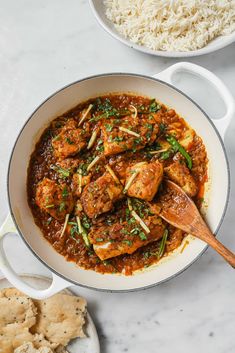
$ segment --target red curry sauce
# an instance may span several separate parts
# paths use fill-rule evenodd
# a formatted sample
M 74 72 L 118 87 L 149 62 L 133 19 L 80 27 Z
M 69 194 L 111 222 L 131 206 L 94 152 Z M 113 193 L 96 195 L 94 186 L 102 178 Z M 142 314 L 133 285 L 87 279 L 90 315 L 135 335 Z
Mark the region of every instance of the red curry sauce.
M 200 208 L 207 175 L 207 156 L 202 140 L 173 109 L 169 109 L 156 101 L 145 97 L 126 94 L 113 94 L 92 99 L 79 105 L 53 120 L 44 132 L 36 145 L 29 164 L 27 185 L 28 193 L 28 201 L 36 223 L 45 237 L 53 247 L 69 261 L 73 261 L 83 268 L 103 273 L 123 273 L 129 276 L 134 271 L 151 265 L 180 245 L 185 234 L 181 231 L 161 220 L 156 225 L 156 216 L 153 216 L 151 205 L 156 203 L 163 184 L 160 185 L 154 197 L 150 202 L 142 199 L 132 198 L 132 205 L 138 216 L 147 222 L 149 228 L 154 229 L 153 222 L 158 232 L 163 232 L 154 242 L 132 215 L 127 202 L 127 196 L 124 192 L 113 204 L 109 211 L 103 212 L 92 218 L 83 210 L 87 205 L 81 203 L 82 195 L 89 184 L 96 188 L 96 181 L 103 175 L 107 175 L 107 165 L 111 168 L 119 180 L 123 188 L 127 182 L 125 178 L 128 168 L 138 163 L 144 162 L 148 164 L 157 162 L 161 163 L 164 171 L 162 177 L 175 178 L 177 174 L 172 166 L 178 167 L 183 166 L 183 177 L 187 174 L 197 191 L 192 197 Z M 96 245 L 106 245 L 103 235 L 98 238 L 99 230 L 109 228 L 107 236 L 115 251 L 115 244 L 123 244 L 127 249 L 138 239 L 140 244 L 137 250 L 130 254 L 126 253 L 103 260 L 99 258 L 94 250 Z M 36 202 L 36 197 L 42 197 L 45 204 L 45 195 L 37 196 L 38 185 L 46 178 L 54 182 L 55 186 L 59 185 L 62 191 L 62 196 L 57 198 L 55 205 L 53 200 L 57 191 L 47 195 L 48 206 L 40 207 L 40 199 Z M 104 153 L 104 135 L 107 131 L 109 145 L 119 148 L 119 144 L 125 147 L 119 152 L 108 155 Z M 188 166 L 187 160 L 177 147 L 170 145 L 167 139 L 171 135 L 188 155 L 192 163 L 191 170 Z M 134 132 L 135 136 L 117 128 L 125 120 L 131 122 L 127 119 L 138 119 L 138 124 L 125 125 L 127 130 Z M 77 214 L 87 238 L 92 243 L 87 246 L 77 224 Z M 88 143 L 96 130 L 96 137 L 92 147 L 88 149 Z M 87 168 L 96 157 L 100 157 L 98 161 L 88 172 Z M 62 231 L 67 213 L 69 213 L 69 220 L 63 235 Z M 79 123 L 91 106 L 83 123 Z M 72 205 L 68 203 L 68 195 L 72 201 Z M 66 124 L 72 125 L 66 130 Z M 81 149 L 76 153 L 79 144 Z M 137 108 L 137 118 L 134 117 Z M 63 137 L 67 141 L 60 141 Z M 130 146 L 127 141 L 132 141 Z M 76 184 L 79 179 L 81 184 Z M 57 218 L 53 217 L 54 211 Z M 105 234 L 105 230 L 100 233 Z

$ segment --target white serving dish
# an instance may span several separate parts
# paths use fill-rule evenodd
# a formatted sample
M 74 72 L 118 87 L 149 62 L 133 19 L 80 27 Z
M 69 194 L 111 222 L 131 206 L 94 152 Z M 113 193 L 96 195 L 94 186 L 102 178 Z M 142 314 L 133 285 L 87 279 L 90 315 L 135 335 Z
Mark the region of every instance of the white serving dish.
M 211 53 L 218 50 L 223 48 L 234 42 L 235 42 L 235 32 L 228 35 L 224 35 L 216 38 L 204 47 L 200 49 L 193 51 L 186 51 L 182 52 L 176 51 L 155 51 L 144 46 L 139 45 L 134 43 L 120 34 L 117 30 L 112 22 L 106 17 L 105 12 L 105 7 L 103 1 L 97 0 L 89 0 L 90 5 L 93 12 L 98 22 L 103 28 L 109 34 L 114 38 L 118 40 L 124 44 L 134 49 L 138 50 L 147 54 L 164 57 L 172 57 L 177 58 L 198 56 Z

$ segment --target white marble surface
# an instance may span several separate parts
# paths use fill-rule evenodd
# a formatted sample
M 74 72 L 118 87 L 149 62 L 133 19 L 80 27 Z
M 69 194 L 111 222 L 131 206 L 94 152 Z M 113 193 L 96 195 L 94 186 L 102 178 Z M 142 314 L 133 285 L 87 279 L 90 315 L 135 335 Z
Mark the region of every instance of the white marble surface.
M 24 0 L 0 0 L 0 129 L 1 133 L 0 156 L 0 223 L 8 213 L 6 190 L 6 176 L 8 159 L 15 139 L 22 125 L 34 108 L 51 93 L 66 84 L 82 77 L 98 73 L 116 71 L 134 72 L 146 74 L 153 74 L 171 65 L 175 60 L 148 56 L 126 47 L 114 40 L 101 29 L 93 17 L 87 1 L 71 0 L 42 0 L 38 1 Z M 137 353 L 150 352 L 167 353 L 173 351 L 177 353 L 195 352 L 220 353 L 235 353 L 235 307 L 234 303 L 235 283 L 235 272 L 218 257 L 212 250 L 208 250 L 200 260 L 180 276 L 163 285 L 145 291 L 126 294 L 111 294 L 79 289 L 77 290 L 88 299 L 89 309 L 96 323 L 100 337 L 102 353 L 133 352 Z M 231 45 L 223 50 L 208 56 L 194 58 L 190 60 L 211 70 L 223 79 L 235 96 L 235 45 Z M 38 263 L 17 237 L 13 237 L 6 246 L 10 259 L 19 272 L 25 272 L 50 275 L 42 264 Z M 184 78 L 179 84 L 206 108 L 212 116 L 219 115 L 223 109 L 220 100 L 211 93 L 201 83 Z M 235 188 L 233 182 L 229 207 L 219 234 L 224 243 L 235 251 L 234 217 L 235 199 Z M 225 142 L 231 166 L 232 182 L 235 174 L 235 118 L 226 136 Z

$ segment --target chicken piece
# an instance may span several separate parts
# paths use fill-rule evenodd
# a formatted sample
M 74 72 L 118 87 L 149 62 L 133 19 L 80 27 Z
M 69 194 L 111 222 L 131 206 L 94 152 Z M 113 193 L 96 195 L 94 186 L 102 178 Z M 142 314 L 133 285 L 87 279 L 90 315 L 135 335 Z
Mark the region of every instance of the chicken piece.
M 198 190 L 197 185 L 187 166 L 179 161 L 174 161 L 173 163 L 163 169 L 168 178 L 180 186 L 188 195 L 188 196 L 192 197 L 196 195 Z
M 97 256 L 102 260 L 118 256 L 125 253 L 130 254 L 134 252 L 139 248 L 149 243 L 160 239 L 163 235 L 165 227 L 163 223 L 162 219 L 156 216 L 150 216 L 146 218 L 145 217 L 144 221 L 151 233 L 146 233 L 139 224 L 135 223 L 130 224 L 127 222 L 120 223 L 118 222 L 112 225 L 104 225 L 97 228 L 93 227 L 88 236 L 90 241 L 93 245 L 93 248 Z
M 102 213 L 110 211 L 113 207 L 113 203 L 123 197 L 122 192 L 122 185 L 116 182 L 109 173 L 105 173 L 95 181 L 90 183 L 91 184 L 86 185 L 82 193 L 81 200 L 82 205 L 84 210 L 88 217 L 92 218 L 97 216 Z
M 193 142 L 195 135 L 195 131 L 193 129 L 189 128 L 188 128 L 184 130 L 182 134 L 180 140 L 179 138 L 179 143 L 187 150 Z
M 91 178 L 91 174 L 85 175 L 86 176 L 80 175 L 78 172 L 74 174 L 72 180 L 72 190 L 75 196 L 79 197 L 80 196 L 82 191 L 82 187 L 88 185 L 90 182 Z
M 121 119 L 120 122 L 116 119 L 110 119 L 108 124 L 104 122 L 101 126 L 102 136 L 104 148 L 104 155 L 108 156 L 111 155 L 120 153 L 131 149 L 138 150 L 142 148 L 147 144 L 150 144 L 154 142 L 157 136 L 159 129 L 158 125 L 154 119 L 150 116 L 147 118 L 133 118 L 129 116 Z M 120 130 L 120 128 L 129 130 L 129 132 L 127 131 Z
M 162 180 L 163 176 L 163 165 L 158 161 L 150 163 L 138 163 L 132 166 L 127 169 L 126 178 L 126 186 L 135 173 L 138 173 L 129 187 L 127 191 L 128 196 L 137 198 L 142 199 L 147 201 L 151 201 L 154 197 Z
M 35 200 L 38 207 L 49 214 L 54 218 L 58 220 L 64 220 L 65 216 L 73 210 L 74 204 L 73 198 L 69 188 L 66 184 L 58 184 L 54 181 L 47 178 L 45 178 L 40 182 L 38 184 L 36 190 L 36 196 Z
M 87 131 L 83 129 L 77 128 L 75 120 L 71 119 L 63 126 L 60 133 L 52 140 L 52 145 L 54 149 L 54 153 L 56 157 L 61 158 L 63 159 L 76 154 L 86 146 L 86 142 L 88 134 L 88 132 Z

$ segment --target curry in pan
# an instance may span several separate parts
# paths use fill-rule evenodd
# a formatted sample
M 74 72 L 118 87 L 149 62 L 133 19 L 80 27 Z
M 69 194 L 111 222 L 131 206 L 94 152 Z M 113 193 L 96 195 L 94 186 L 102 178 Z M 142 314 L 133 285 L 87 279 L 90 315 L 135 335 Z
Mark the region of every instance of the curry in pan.
M 202 140 L 173 109 L 169 109 L 155 100 L 140 96 L 127 94 L 111 94 L 106 96 L 95 98 L 80 104 L 71 110 L 53 120 L 45 130 L 37 144 L 30 160 L 28 171 L 28 201 L 36 223 L 40 228 L 44 236 L 61 255 L 65 256 L 67 260 L 76 262 L 80 267 L 97 271 L 101 273 L 121 273 L 129 276 L 135 271 L 151 265 L 178 247 L 186 234 L 170 225 L 159 217 L 160 208 L 159 197 L 164 190 L 164 178 L 170 179 L 184 189 L 200 208 L 204 192 L 204 185 L 207 179 L 207 154 Z

